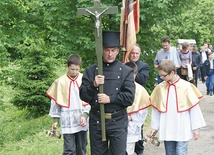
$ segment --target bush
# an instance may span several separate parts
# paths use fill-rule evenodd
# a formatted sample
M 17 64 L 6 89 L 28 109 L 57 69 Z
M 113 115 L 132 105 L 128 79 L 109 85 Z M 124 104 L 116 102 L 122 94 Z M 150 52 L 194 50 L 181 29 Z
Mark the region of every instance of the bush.
M 56 74 L 54 74 L 54 62 L 49 56 L 51 55 L 51 51 L 47 52 L 47 51 L 43 45 L 45 43 L 42 41 L 39 42 L 40 46 L 37 46 L 38 42 L 34 43 L 31 39 L 30 41 L 30 45 L 26 46 L 23 45 L 23 56 L 22 60 L 18 62 L 20 64 L 20 68 L 18 69 L 12 78 L 13 79 L 11 83 L 13 84 L 14 88 L 16 91 L 16 93 L 12 100 L 11 99 L 12 103 L 20 109 L 24 109 L 28 110 L 31 114 L 31 115 L 36 117 L 41 116 L 47 113 L 50 105 L 49 100 L 46 96 L 46 92 L 53 81 L 56 77 Z M 40 48 L 44 47 L 43 49 Z

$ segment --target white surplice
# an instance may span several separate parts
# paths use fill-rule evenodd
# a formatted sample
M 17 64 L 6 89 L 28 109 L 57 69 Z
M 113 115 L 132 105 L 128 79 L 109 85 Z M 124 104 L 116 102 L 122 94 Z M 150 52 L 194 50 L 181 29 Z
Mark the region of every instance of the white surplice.
M 66 93 L 69 93 L 69 104 L 70 102 L 68 109 L 67 107 L 59 106 L 52 98 L 51 101 L 51 106 L 50 110 L 49 115 L 54 118 L 58 118 L 60 119 L 60 123 L 61 131 L 63 134 L 69 134 L 76 133 L 80 131 L 87 131 L 88 129 L 88 122 L 87 122 L 86 126 L 82 127 L 80 124 L 80 119 L 84 112 L 89 113 L 90 107 L 90 105 L 88 104 L 82 104 L 84 103 L 80 100 L 79 93 L 79 87 L 77 83 L 73 81 L 71 81 L 69 86 L 70 90 Z
M 159 130 L 159 140 L 174 141 L 187 141 L 193 138 L 193 130 L 198 129 L 206 125 L 203 117 L 202 113 L 198 104 L 193 107 L 187 111 L 181 112 L 177 112 L 176 99 L 175 101 L 176 95 L 175 88 L 172 84 L 171 86 L 169 86 L 168 104 L 167 111 L 165 112 L 160 112 L 156 109 L 152 107 L 151 125 L 152 129 Z

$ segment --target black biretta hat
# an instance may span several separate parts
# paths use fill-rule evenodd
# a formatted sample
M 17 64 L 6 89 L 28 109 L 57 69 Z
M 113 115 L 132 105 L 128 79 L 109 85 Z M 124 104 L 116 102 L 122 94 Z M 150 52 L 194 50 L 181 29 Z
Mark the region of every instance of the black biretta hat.
M 103 47 L 120 47 L 120 32 L 118 31 L 114 31 L 108 30 L 110 31 L 104 31 L 102 32 L 103 38 Z

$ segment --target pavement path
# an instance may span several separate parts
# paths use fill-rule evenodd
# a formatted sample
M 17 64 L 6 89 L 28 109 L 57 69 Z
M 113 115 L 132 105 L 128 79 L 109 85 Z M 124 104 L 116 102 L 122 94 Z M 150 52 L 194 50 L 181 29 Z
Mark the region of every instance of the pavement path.
M 202 128 L 200 131 L 200 138 L 197 140 L 196 141 L 192 140 L 189 141 L 188 154 L 189 155 L 210 155 L 214 154 L 214 95 L 212 96 L 206 95 L 206 86 L 200 80 L 198 83 L 198 88 L 202 94 L 204 96 L 203 97 L 200 102 L 200 107 L 202 111 L 206 123 L 206 127 Z M 162 141 L 159 147 L 155 147 L 155 146 L 148 142 L 146 143 L 144 143 L 145 150 L 144 151 L 144 155 L 165 155 L 164 145 Z M 145 131 L 148 132 L 150 131 Z

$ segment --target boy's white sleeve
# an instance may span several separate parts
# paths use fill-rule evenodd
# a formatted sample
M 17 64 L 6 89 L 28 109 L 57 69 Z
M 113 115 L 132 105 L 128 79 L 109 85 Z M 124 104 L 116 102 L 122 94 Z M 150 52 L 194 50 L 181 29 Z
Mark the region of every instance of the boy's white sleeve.
M 89 112 L 91 108 L 92 107 L 88 104 L 86 105 L 84 105 L 83 108 L 83 112 L 85 113 L 89 113 Z
M 146 109 L 141 110 L 135 113 L 131 114 L 132 121 L 137 123 L 135 124 L 138 126 L 142 126 L 142 123 L 143 125 L 145 121 L 148 113 L 147 107 Z
M 204 119 L 200 108 L 199 105 L 194 106 L 191 110 L 190 108 L 190 116 L 192 128 L 193 130 L 198 129 L 202 127 L 206 126 L 206 124 Z
M 160 124 L 160 111 L 159 113 L 157 109 L 156 111 L 156 109 L 152 107 L 151 118 L 151 128 L 157 130 L 159 130 Z
M 51 99 L 51 105 L 49 113 L 50 116 L 54 118 L 60 118 L 61 108 L 61 107 L 56 104 L 54 100 Z

